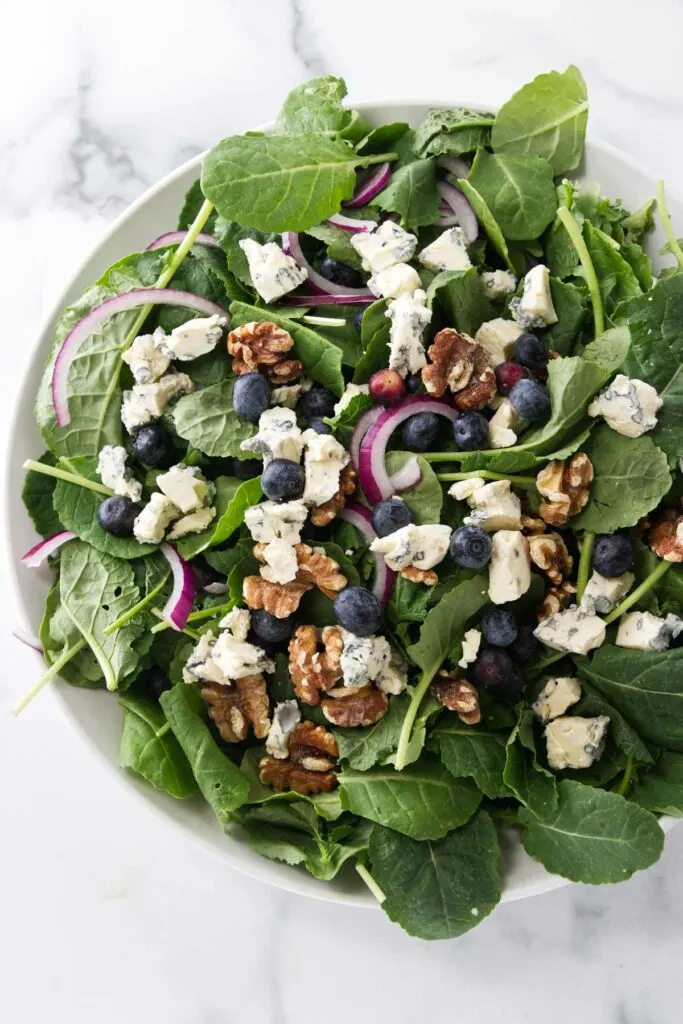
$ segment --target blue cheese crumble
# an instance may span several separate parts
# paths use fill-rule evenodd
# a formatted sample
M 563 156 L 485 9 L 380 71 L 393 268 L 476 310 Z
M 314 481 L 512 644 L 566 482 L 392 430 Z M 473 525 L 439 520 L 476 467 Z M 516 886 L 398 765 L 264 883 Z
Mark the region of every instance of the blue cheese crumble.
M 592 417 L 602 417 L 610 428 L 623 436 L 636 438 L 657 426 L 657 413 L 663 402 L 655 388 L 643 381 L 630 378 L 623 374 L 618 374 L 609 386 L 601 392 L 588 406 L 588 414 Z
M 285 254 L 274 241 L 261 245 L 252 238 L 239 240 L 239 245 L 247 258 L 252 284 L 264 302 L 271 303 L 300 286 L 307 278 L 307 271 L 299 266 L 293 258 Z

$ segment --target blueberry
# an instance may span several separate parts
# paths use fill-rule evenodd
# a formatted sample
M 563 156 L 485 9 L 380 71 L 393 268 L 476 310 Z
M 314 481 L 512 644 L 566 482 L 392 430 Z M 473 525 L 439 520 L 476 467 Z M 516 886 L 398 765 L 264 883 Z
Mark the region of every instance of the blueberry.
M 363 281 L 361 274 L 356 270 L 344 263 L 330 257 L 326 257 L 322 262 L 319 269 L 320 274 L 328 280 L 334 283 L 351 288 L 362 287 Z
M 327 389 L 318 384 L 313 384 L 310 389 L 302 394 L 298 404 L 299 410 L 306 419 L 328 417 L 334 416 L 334 407 L 337 401 L 336 397 Z
M 342 627 L 355 635 L 362 637 L 370 636 L 376 633 L 380 627 L 382 618 L 381 607 L 377 598 L 368 590 L 361 586 L 347 588 L 341 592 L 334 602 L 334 610 L 338 622 Z
M 528 624 L 523 624 L 518 627 L 518 632 L 517 637 L 510 646 L 509 652 L 515 661 L 526 662 L 536 655 L 539 649 L 539 644 L 533 634 L 533 627 Z
M 354 326 L 360 334 L 362 330 L 362 322 L 366 307 L 363 307 L 357 311 L 353 318 L 353 322 Z
M 484 614 L 481 621 L 481 630 L 484 638 L 488 644 L 497 647 L 508 647 L 514 642 L 518 634 L 518 626 L 514 615 L 508 609 L 501 607 L 491 607 Z
M 159 422 L 154 422 L 139 429 L 136 433 L 133 440 L 133 447 L 135 455 L 140 462 L 144 465 L 156 467 L 168 464 L 172 451 L 172 443 L 171 438 L 164 426 Z
M 293 632 L 294 624 L 291 617 L 280 619 L 264 610 L 257 610 L 252 612 L 251 618 L 252 630 L 258 639 L 268 643 L 277 644 L 289 640 Z
M 237 416 L 252 423 L 257 423 L 261 415 L 269 406 L 271 398 L 271 389 L 268 381 L 261 373 L 253 372 L 238 377 L 234 385 L 233 398 L 233 409 Z
M 464 526 L 456 529 L 451 536 L 450 545 L 450 555 L 457 564 L 465 568 L 474 569 L 480 569 L 490 561 L 492 548 L 491 537 L 478 526 Z
M 488 420 L 481 412 L 463 412 L 453 424 L 453 435 L 458 447 L 463 450 L 476 450 L 488 447 Z
M 517 339 L 515 343 L 515 360 L 522 366 L 534 370 L 540 370 L 547 366 L 549 359 L 549 354 L 547 349 L 543 342 L 535 335 L 531 333 L 522 333 Z
M 163 693 L 170 689 L 172 685 L 170 680 L 166 674 L 157 666 L 152 666 L 145 675 L 143 681 L 153 696 L 158 699 Z
M 263 468 L 263 464 L 261 460 L 257 459 L 245 459 L 247 460 L 233 459 L 232 474 L 242 480 L 249 480 L 261 475 Z
M 332 428 L 324 422 L 322 418 L 317 417 L 313 417 L 308 420 L 307 426 L 311 429 L 315 430 L 317 434 L 332 434 Z
M 422 384 L 422 379 L 420 373 L 415 373 L 406 375 L 404 382 L 406 393 L 411 394 L 415 394 L 419 392 Z
M 547 419 L 551 409 L 550 399 L 546 385 L 541 381 L 529 379 L 522 379 L 513 385 L 509 394 L 509 399 L 518 415 L 528 422 Z
M 474 666 L 474 673 L 476 680 L 495 696 L 506 698 L 513 698 L 520 692 L 524 684 L 523 678 L 507 652 L 499 648 L 485 648 L 479 655 Z
M 97 518 L 100 525 L 107 532 L 117 536 L 132 536 L 134 521 L 141 511 L 140 506 L 136 505 L 130 498 L 115 495 L 104 500 L 100 505 L 97 512 Z
M 268 499 L 275 501 L 289 501 L 299 498 L 303 492 L 305 483 L 305 475 L 303 467 L 288 459 L 277 458 L 272 460 L 263 471 L 261 479 L 261 485 L 263 492 Z
M 372 524 L 376 534 L 380 537 L 386 536 L 408 525 L 414 521 L 414 515 L 409 506 L 402 500 L 397 497 L 379 502 L 375 507 L 372 516 Z
M 633 564 L 633 551 L 630 539 L 625 533 L 615 533 L 610 535 L 599 535 L 595 541 L 592 557 L 592 565 L 597 572 L 606 577 L 617 577 L 630 570 Z
M 402 430 L 402 439 L 404 448 L 410 451 L 419 452 L 426 451 L 434 442 L 437 436 L 439 428 L 439 418 L 435 413 L 424 412 L 413 415 L 405 421 Z

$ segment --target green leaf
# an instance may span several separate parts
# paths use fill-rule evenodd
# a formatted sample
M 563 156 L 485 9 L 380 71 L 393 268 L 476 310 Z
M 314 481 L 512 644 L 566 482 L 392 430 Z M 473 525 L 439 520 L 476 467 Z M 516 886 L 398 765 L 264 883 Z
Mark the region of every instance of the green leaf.
M 504 781 L 520 802 L 538 817 L 545 817 L 553 812 L 557 806 L 557 793 L 555 779 L 538 761 L 536 746 L 533 729 L 533 712 L 522 708 L 516 726 L 510 734 L 507 743 L 506 761 L 503 776 Z
M 311 79 L 294 88 L 288 95 L 278 116 L 276 123 L 276 130 L 281 133 L 302 134 L 317 132 L 335 134 L 343 130 L 349 121 L 351 112 L 343 108 L 342 103 L 347 93 L 346 85 L 343 79 L 330 75 Z
M 647 747 L 638 734 L 619 711 L 599 694 L 589 688 L 584 679 L 583 684 L 583 695 L 580 701 L 573 710 L 576 715 L 594 716 L 605 715 L 610 718 L 610 736 L 617 747 L 637 764 L 649 765 L 653 763 L 653 759 Z
M 457 330 L 473 337 L 482 323 L 495 317 L 493 307 L 484 290 L 481 277 L 473 266 L 465 271 L 445 271 L 438 274 L 427 288 L 427 295 L 430 305 L 436 303 L 444 312 L 449 326 L 455 326 Z
M 401 492 L 401 498 L 413 512 L 415 524 L 421 525 L 439 523 L 443 501 L 443 491 L 434 471 L 429 463 L 420 456 L 416 457 L 422 474 L 420 482 L 407 490 Z M 386 466 L 390 475 L 394 475 L 411 459 L 415 457 L 411 452 L 393 451 L 386 454 Z
M 387 767 L 378 767 L 363 771 L 345 768 L 339 776 L 342 804 L 348 810 L 417 840 L 439 839 L 471 818 L 479 806 L 481 794 L 470 780 L 456 779 L 435 759 L 426 756 L 398 773 Z
M 177 226 L 179 230 L 188 230 L 196 218 L 205 200 L 205 196 L 202 192 L 200 180 L 198 178 L 190 187 L 186 194 L 183 206 L 180 213 Z M 204 231 L 208 233 L 213 233 L 216 219 L 215 212 L 212 212 L 204 227 Z
M 630 265 L 643 292 L 649 291 L 652 287 L 654 282 L 652 261 L 646 252 L 637 244 L 633 243 L 631 244 L 622 244 L 621 249 L 621 254 L 625 261 Z
M 494 119 L 493 115 L 456 107 L 448 109 L 431 108 L 421 123 L 415 131 L 414 142 L 415 151 L 422 156 L 433 156 L 448 154 L 457 156 L 473 151 L 478 147 L 488 145 Z
M 683 754 L 673 752 L 663 751 L 653 768 L 641 774 L 637 783 L 630 795 L 630 799 L 647 809 L 656 813 L 683 816 Z
M 420 583 L 413 583 L 399 574 L 396 579 L 388 609 L 388 619 L 395 626 L 400 623 L 413 622 L 422 622 L 429 610 L 431 589 Z
M 240 241 L 249 238 L 255 240 L 261 245 L 275 241 L 281 241 L 281 234 L 276 232 L 263 233 L 253 228 L 243 226 L 233 221 L 218 216 L 215 227 L 215 234 L 226 256 L 229 270 L 239 281 L 253 292 L 253 286 L 247 258 L 239 244 Z
M 351 768 L 362 773 L 377 764 L 382 763 L 396 750 L 403 721 L 410 701 L 406 696 L 399 696 L 391 699 L 387 712 L 376 724 L 366 728 L 334 729 L 334 735 L 339 747 L 339 757 Z M 433 707 L 427 707 L 427 713 L 433 713 Z M 421 741 L 424 743 L 424 734 Z
M 493 127 L 491 143 L 495 152 L 530 153 L 545 158 L 551 163 L 554 173 L 572 170 L 579 164 L 583 152 L 588 111 L 588 104 L 586 86 L 579 69 L 572 65 L 563 73 L 554 71 L 539 76 L 516 92 L 499 110 Z
M 473 208 L 479 222 L 490 242 L 512 272 L 516 273 L 517 269 L 512 259 L 502 230 L 489 206 L 483 196 L 469 179 L 459 179 L 456 186 L 466 196 Z
M 491 799 L 511 796 L 510 791 L 503 781 L 503 774 L 506 758 L 506 739 L 503 734 L 488 731 L 482 726 L 471 727 L 462 723 L 453 716 L 449 716 L 437 726 L 430 736 L 430 745 L 434 745 L 444 766 L 456 778 L 471 777 L 482 792 Z
M 509 154 L 492 154 L 485 150 L 479 149 L 467 180 L 483 198 L 507 240 L 525 240 L 538 238 L 554 217 L 557 206 L 557 199 L 551 166 L 541 157 Z
M 348 450 L 352 435 L 357 422 L 362 414 L 374 406 L 374 401 L 367 394 L 356 394 L 350 401 L 336 416 L 325 418 L 325 422 L 331 427 L 336 438 Z
M 173 732 L 186 755 L 199 788 L 223 828 L 231 822 L 233 813 L 248 799 L 249 783 L 238 767 L 220 750 L 209 729 L 196 708 L 198 696 L 188 685 L 180 683 L 161 695 L 160 703 Z
M 593 656 L 590 662 L 583 662 L 578 666 L 580 675 L 588 680 L 625 718 L 632 727 L 646 740 L 663 747 L 683 752 L 683 647 L 663 652 L 641 651 L 604 645 Z
M 596 272 L 606 313 L 611 316 L 619 303 L 640 296 L 642 292 L 639 282 L 632 268 L 609 237 L 586 220 L 583 229 L 584 238 Z
M 360 256 L 352 247 L 350 241 L 352 233 L 327 222 L 308 229 L 306 233 L 324 244 L 327 248 L 327 256 L 340 261 L 356 270 L 362 270 L 362 261 Z M 347 307 L 335 307 L 334 316 Z M 363 212 L 367 215 L 368 211 L 364 208 Z
M 22 499 L 28 513 L 37 531 L 43 538 L 47 538 L 63 529 L 61 522 L 53 507 L 53 496 L 57 480 L 42 473 L 29 470 L 26 474 L 22 491 Z M 46 452 L 36 461 L 51 466 L 56 466 L 56 459 L 50 452 Z
M 620 368 L 627 357 L 631 341 L 630 330 L 626 327 L 620 326 L 608 330 L 598 338 L 588 343 L 585 347 L 582 354 L 584 359 L 600 365 L 608 371 L 610 376 Z
M 667 465 L 666 455 L 655 445 L 650 437 L 627 438 L 617 433 L 605 424 L 601 424 L 592 434 L 587 444 L 583 448 L 593 464 L 594 479 L 590 487 L 590 496 L 588 504 L 572 523 L 573 528 L 600 533 L 611 533 L 622 528 L 633 526 L 657 505 L 668 491 L 672 481 Z
M 372 200 L 372 206 L 377 207 L 385 212 L 398 214 L 403 227 L 412 231 L 421 226 L 433 224 L 439 214 L 439 195 L 436 189 L 436 161 L 432 159 L 420 159 L 406 164 L 394 171 L 387 187 Z
M 524 808 L 519 811 L 520 821 L 524 824 L 523 845 L 528 854 L 538 860 L 550 871 L 577 882 L 600 884 L 621 882 L 632 876 L 635 871 L 647 868 L 658 860 L 663 848 L 663 833 L 653 815 L 615 793 L 565 780 L 558 784 L 559 803 L 556 812 L 541 820 Z
M 344 392 L 344 380 L 341 372 L 342 354 L 341 350 L 317 332 L 291 319 L 280 315 L 270 308 L 266 310 L 239 302 L 233 302 L 230 307 L 233 327 L 253 321 L 267 320 L 275 323 L 289 332 L 293 339 L 294 345 L 290 355 L 303 363 L 306 375 L 329 389 L 339 396 Z
M 253 453 L 241 450 L 241 442 L 250 438 L 258 431 L 256 425 L 241 419 L 234 413 L 232 397 L 236 378 L 231 378 L 185 396 L 178 401 L 173 412 L 173 421 L 178 435 L 204 454 L 214 457 L 235 457 L 242 460 L 254 457 Z
M 353 378 L 353 383 L 366 383 L 375 371 L 387 366 L 390 334 L 390 320 L 386 315 L 387 301 L 382 299 L 367 307 L 361 322 L 361 340 L 365 354 L 360 359 Z
M 186 559 L 192 558 L 201 551 L 224 543 L 243 523 L 246 509 L 260 502 L 262 495 L 260 477 L 242 482 L 234 478 L 218 477 L 215 482 L 216 486 L 216 495 L 213 503 L 217 511 L 216 517 L 208 530 L 181 539 L 177 544 L 178 551 Z
M 203 191 L 222 217 L 264 231 L 303 231 L 339 211 L 342 201 L 351 197 L 355 188 L 357 167 L 363 162 L 345 142 L 330 138 L 319 132 L 308 131 L 304 135 L 236 136 L 222 140 L 204 158 L 201 182 Z
M 551 351 L 557 352 L 563 357 L 571 354 L 578 339 L 588 311 L 588 299 L 585 289 L 570 283 L 563 282 L 554 277 L 550 277 L 550 286 L 553 303 L 559 321 L 543 332 L 543 339 Z
M 408 648 L 407 653 L 413 663 L 420 667 L 424 673 L 434 675 L 443 662 L 461 641 L 468 620 L 488 603 L 488 580 L 481 575 L 459 584 L 449 593 L 427 614 L 422 627 L 419 641 Z
M 374 827 L 370 837 L 369 852 L 372 874 L 387 898 L 381 907 L 391 920 L 401 925 L 409 934 L 422 939 L 441 939 L 454 938 L 465 933 L 479 923 L 495 908 L 501 897 L 501 855 L 496 829 L 489 815 L 481 810 L 469 823 L 437 842 L 418 842 L 385 828 Z
M 138 774 L 156 788 L 177 798 L 186 798 L 197 791 L 197 786 L 186 757 L 172 732 L 157 738 L 157 733 L 166 723 L 166 718 L 156 702 L 129 694 L 118 698 L 124 712 L 124 721 L 119 758 L 120 765 Z
M 364 139 L 357 145 L 357 152 L 362 155 L 390 152 L 409 130 L 409 125 L 405 122 L 392 122 L 372 129 Z

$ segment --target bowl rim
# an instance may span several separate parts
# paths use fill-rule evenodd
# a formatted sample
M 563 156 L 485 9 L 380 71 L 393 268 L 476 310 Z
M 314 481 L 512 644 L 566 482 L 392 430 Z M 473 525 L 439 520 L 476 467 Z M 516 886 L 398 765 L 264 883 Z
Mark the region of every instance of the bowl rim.
M 58 678 L 51 691 L 57 696 L 57 708 L 71 728 L 125 790 L 168 826 L 181 833 L 216 859 L 233 870 L 284 891 L 322 901 L 368 909 L 379 909 L 379 905 L 368 891 L 342 892 L 322 883 L 311 888 L 309 878 L 300 881 L 299 871 L 293 869 L 283 878 L 273 876 L 270 861 L 256 853 L 247 863 L 238 863 L 223 856 L 215 846 L 185 822 L 179 820 L 145 795 L 147 784 L 121 769 L 101 753 L 91 735 L 84 729 L 59 689 L 66 684 Z M 53 331 L 55 322 L 69 301 L 72 288 L 116 232 L 135 218 L 138 212 L 160 193 L 194 169 L 199 173 L 203 159 L 210 150 L 204 150 L 173 169 L 149 187 L 104 228 L 98 240 L 71 272 L 48 311 L 41 319 L 29 357 L 20 376 L 8 430 L 9 451 L 19 430 L 23 396 L 27 393 L 39 349 Z M 9 527 L 12 512 L 11 495 L 11 458 L 6 458 L 3 471 L 4 495 L 3 545 L 10 570 L 12 592 L 21 625 L 30 629 L 27 611 L 30 603 L 24 596 Z M 406 109 L 418 107 L 449 108 L 455 101 L 425 98 L 399 99 L 348 100 L 348 107 L 368 113 L 387 107 Z M 534 881 L 521 884 L 511 891 L 502 890 L 501 903 L 512 902 L 552 891 L 571 884 L 568 879 L 547 872 Z M 586 146 L 608 155 L 629 169 L 655 183 L 659 178 L 648 166 L 618 147 L 587 134 Z M 492 107 L 460 100 L 458 104 L 480 112 L 496 110 Z M 659 821 L 666 832 L 673 827 L 680 819 L 663 816 Z M 274 122 L 267 122 L 252 130 L 270 131 Z M 44 666 L 41 656 L 36 651 L 35 661 Z M 679 198 L 674 190 L 668 190 L 675 200 Z

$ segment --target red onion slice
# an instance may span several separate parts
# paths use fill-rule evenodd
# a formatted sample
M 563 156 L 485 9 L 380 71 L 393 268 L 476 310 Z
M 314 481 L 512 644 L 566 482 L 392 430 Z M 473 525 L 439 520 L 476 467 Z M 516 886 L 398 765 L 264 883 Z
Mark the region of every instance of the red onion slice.
M 286 306 L 299 306 L 306 307 L 328 305 L 368 305 L 378 300 L 369 292 L 358 292 L 347 295 L 325 295 L 321 294 L 313 295 L 300 295 L 298 296 L 288 295 L 284 301 Z
M 421 412 L 430 412 L 443 416 L 454 423 L 459 417 L 458 411 L 439 399 L 421 396 L 411 396 L 406 398 L 398 405 L 388 410 L 371 426 L 361 444 L 359 462 L 359 478 L 361 487 L 368 501 L 373 505 L 390 497 L 394 493 L 392 482 L 385 466 L 386 446 L 395 429 L 408 418 Z
M 12 635 L 24 644 L 41 654 L 43 654 L 43 646 L 38 637 L 34 636 L 33 634 L 19 626 L 17 626 L 12 629 Z
M 146 252 L 170 245 L 182 244 L 189 232 L 179 230 L 164 233 L 156 238 L 144 248 Z M 214 247 L 219 247 L 219 242 L 214 236 L 200 232 L 195 239 L 195 244 L 201 244 Z
M 348 217 L 343 214 L 339 213 L 328 218 L 328 223 L 345 231 L 353 233 L 360 233 L 373 231 L 377 226 L 376 221 L 356 219 Z
M 470 170 L 469 164 L 465 161 L 456 157 L 448 155 L 442 155 L 437 160 L 437 165 L 447 170 L 457 178 L 466 178 Z
M 62 545 L 75 538 L 76 534 L 72 531 L 65 530 L 57 533 L 45 540 L 40 541 L 22 556 L 21 561 L 24 565 L 32 568 L 40 566 L 48 557 L 56 552 Z
M 359 418 L 354 428 L 349 447 L 349 451 L 352 463 L 357 472 L 359 469 L 360 459 L 359 459 L 361 443 L 369 430 L 380 417 L 384 411 L 383 407 L 377 406 L 363 413 Z
M 347 503 L 343 510 L 339 513 L 339 517 L 357 529 L 370 544 L 375 540 L 377 536 L 372 525 L 372 517 L 370 509 L 353 501 Z M 395 573 L 387 567 L 383 555 L 377 553 L 373 553 L 375 561 L 375 577 L 372 588 L 372 592 L 382 604 L 386 605 L 390 599 L 395 584 Z
M 300 267 L 307 271 L 308 281 L 313 289 L 328 297 L 350 297 L 357 301 L 363 301 L 358 296 L 366 296 L 370 302 L 376 301 L 376 297 L 367 289 L 347 287 L 331 282 L 316 271 L 306 259 L 302 250 L 298 234 L 294 232 L 285 232 L 282 236 L 282 247 L 284 252 L 292 257 Z M 308 296 L 306 302 L 294 302 L 295 296 L 287 296 L 287 305 L 299 304 L 312 304 Z
M 189 563 L 184 560 L 172 546 L 164 542 L 160 547 L 161 552 L 168 562 L 173 576 L 173 586 L 171 594 L 162 611 L 162 616 L 174 629 L 181 631 L 185 626 L 193 605 L 196 592 L 196 583 L 194 574 Z
M 378 165 L 373 172 L 360 186 L 353 197 L 344 204 L 348 208 L 357 208 L 368 204 L 387 184 L 391 175 L 391 169 L 389 161 Z
M 227 315 L 224 309 L 211 301 L 183 290 L 163 288 L 135 289 L 109 299 L 92 310 L 77 323 L 62 343 L 55 360 L 51 384 L 52 398 L 57 424 L 62 428 L 70 423 L 67 386 L 70 367 L 82 343 L 107 320 L 113 315 L 142 307 L 148 304 L 178 306 L 194 310 L 209 316 L 214 314 Z
M 479 231 L 478 221 L 469 200 L 454 186 L 446 182 L 437 182 L 437 189 L 439 193 L 449 206 L 457 217 L 459 224 L 462 228 L 468 244 L 472 244 L 477 238 Z
M 417 458 L 413 455 L 399 471 L 390 477 L 393 493 L 399 493 L 409 489 L 419 483 L 422 478 L 422 473 Z

